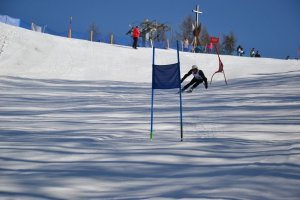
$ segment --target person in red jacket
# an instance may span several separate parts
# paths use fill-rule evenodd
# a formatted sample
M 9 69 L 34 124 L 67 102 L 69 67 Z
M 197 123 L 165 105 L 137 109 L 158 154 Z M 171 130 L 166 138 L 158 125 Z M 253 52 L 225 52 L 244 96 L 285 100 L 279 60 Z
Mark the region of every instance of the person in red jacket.
M 140 35 L 139 27 L 137 26 L 133 29 L 132 34 L 133 39 L 133 43 L 132 47 L 135 49 L 137 49 L 138 37 L 139 39 Z

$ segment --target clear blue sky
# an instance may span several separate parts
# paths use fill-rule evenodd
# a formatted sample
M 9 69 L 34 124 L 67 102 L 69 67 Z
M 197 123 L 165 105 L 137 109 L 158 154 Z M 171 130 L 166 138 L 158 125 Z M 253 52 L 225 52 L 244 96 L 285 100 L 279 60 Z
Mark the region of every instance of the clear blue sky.
M 34 22 L 40 25 L 46 25 L 53 30 L 59 32 L 67 31 L 69 17 L 73 15 L 73 30 L 79 32 L 83 32 L 87 31 L 90 24 L 94 22 L 103 34 L 112 32 L 118 35 L 124 35 L 128 29 L 130 24 L 142 21 L 145 19 L 156 20 L 171 25 L 174 30 L 178 30 L 181 23 L 188 15 L 196 16 L 191 11 L 198 4 L 203 12 L 199 19 L 203 26 L 205 26 L 210 34 L 216 36 L 233 32 L 236 36 L 239 44 L 243 46 L 248 56 L 251 47 L 257 48 L 264 57 L 284 58 L 289 55 L 292 58 L 299 57 L 298 49 L 300 45 L 300 0 L 150 0 L 146 1 L 142 0 L 0 0 L 0 14 L 22 19 L 28 22 Z

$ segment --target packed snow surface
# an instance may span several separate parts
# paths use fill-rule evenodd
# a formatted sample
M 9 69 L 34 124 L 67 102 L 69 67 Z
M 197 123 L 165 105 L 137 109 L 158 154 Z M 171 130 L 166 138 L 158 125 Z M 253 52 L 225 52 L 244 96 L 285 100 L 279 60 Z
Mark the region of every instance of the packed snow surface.
M 150 141 L 150 117 L 152 62 L 152 48 L 133 49 L 128 47 L 57 37 L 30 31 L 0 23 L 0 199 L 178 199 L 300 199 L 300 61 L 263 58 L 252 58 L 221 55 L 228 83 L 226 86 L 223 75 L 219 73 L 215 75 L 214 80 L 207 90 L 201 85 L 192 93 L 183 93 L 183 142 L 180 141 L 179 96 L 176 90 L 155 90 L 154 113 L 154 139 Z M 218 67 L 218 57 L 212 54 L 197 54 L 180 52 L 180 60 L 182 77 L 194 63 L 202 69 L 209 80 Z M 169 64 L 177 61 L 176 50 L 156 50 L 155 64 Z

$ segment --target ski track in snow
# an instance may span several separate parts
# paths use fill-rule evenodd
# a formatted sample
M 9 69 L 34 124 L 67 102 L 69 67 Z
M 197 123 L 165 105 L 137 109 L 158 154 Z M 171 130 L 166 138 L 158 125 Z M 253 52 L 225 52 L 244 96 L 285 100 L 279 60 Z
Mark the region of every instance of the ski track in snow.
M 202 85 L 190 94 L 183 93 L 184 141 L 180 143 L 178 95 L 175 91 L 155 90 L 154 133 L 154 141 L 149 141 L 150 123 L 150 84 L 131 83 L 110 81 L 78 81 L 47 79 L 35 79 L 0 76 L 0 199 L 178 199 L 182 198 L 209 199 L 298 199 L 300 195 L 299 189 L 300 181 L 300 107 L 299 71 L 267 75 L 262 74 L 257 78 L 247 78 L 232 80 L 228 86 L 221 82 L 216 82 L 206 91 Z

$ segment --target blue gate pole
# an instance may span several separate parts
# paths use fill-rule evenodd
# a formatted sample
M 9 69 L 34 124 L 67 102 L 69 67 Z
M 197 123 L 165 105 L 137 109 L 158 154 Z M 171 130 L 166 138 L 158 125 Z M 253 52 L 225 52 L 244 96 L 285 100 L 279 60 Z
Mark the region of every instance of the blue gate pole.
M 153 112 L 154 96 L 154 91 L 153 87 L 154 79 L 154 64 L 155 58 L 154 60 L 155 52 L 155 48 L 153 45 L 153 56 L 152 71 L 152 88 L 151 103 L 151 123 L 150 138 L 151 142 L 153 138 Z
M 177 40 L 177 55 L 178 61 L 179 73 L 179 77 L 180 89 L 179 87 L 180 91 L 179 93 L 180 95 L 180 119 L 181 135 L 181 141 L 183 141 L 183 122 L 182 117 L 183 119 L 182 114 L 183 116 L 182 111 L 182 99 L 181 84 L 181 80 L 180 65 L 179 50 L 179 43 Z

